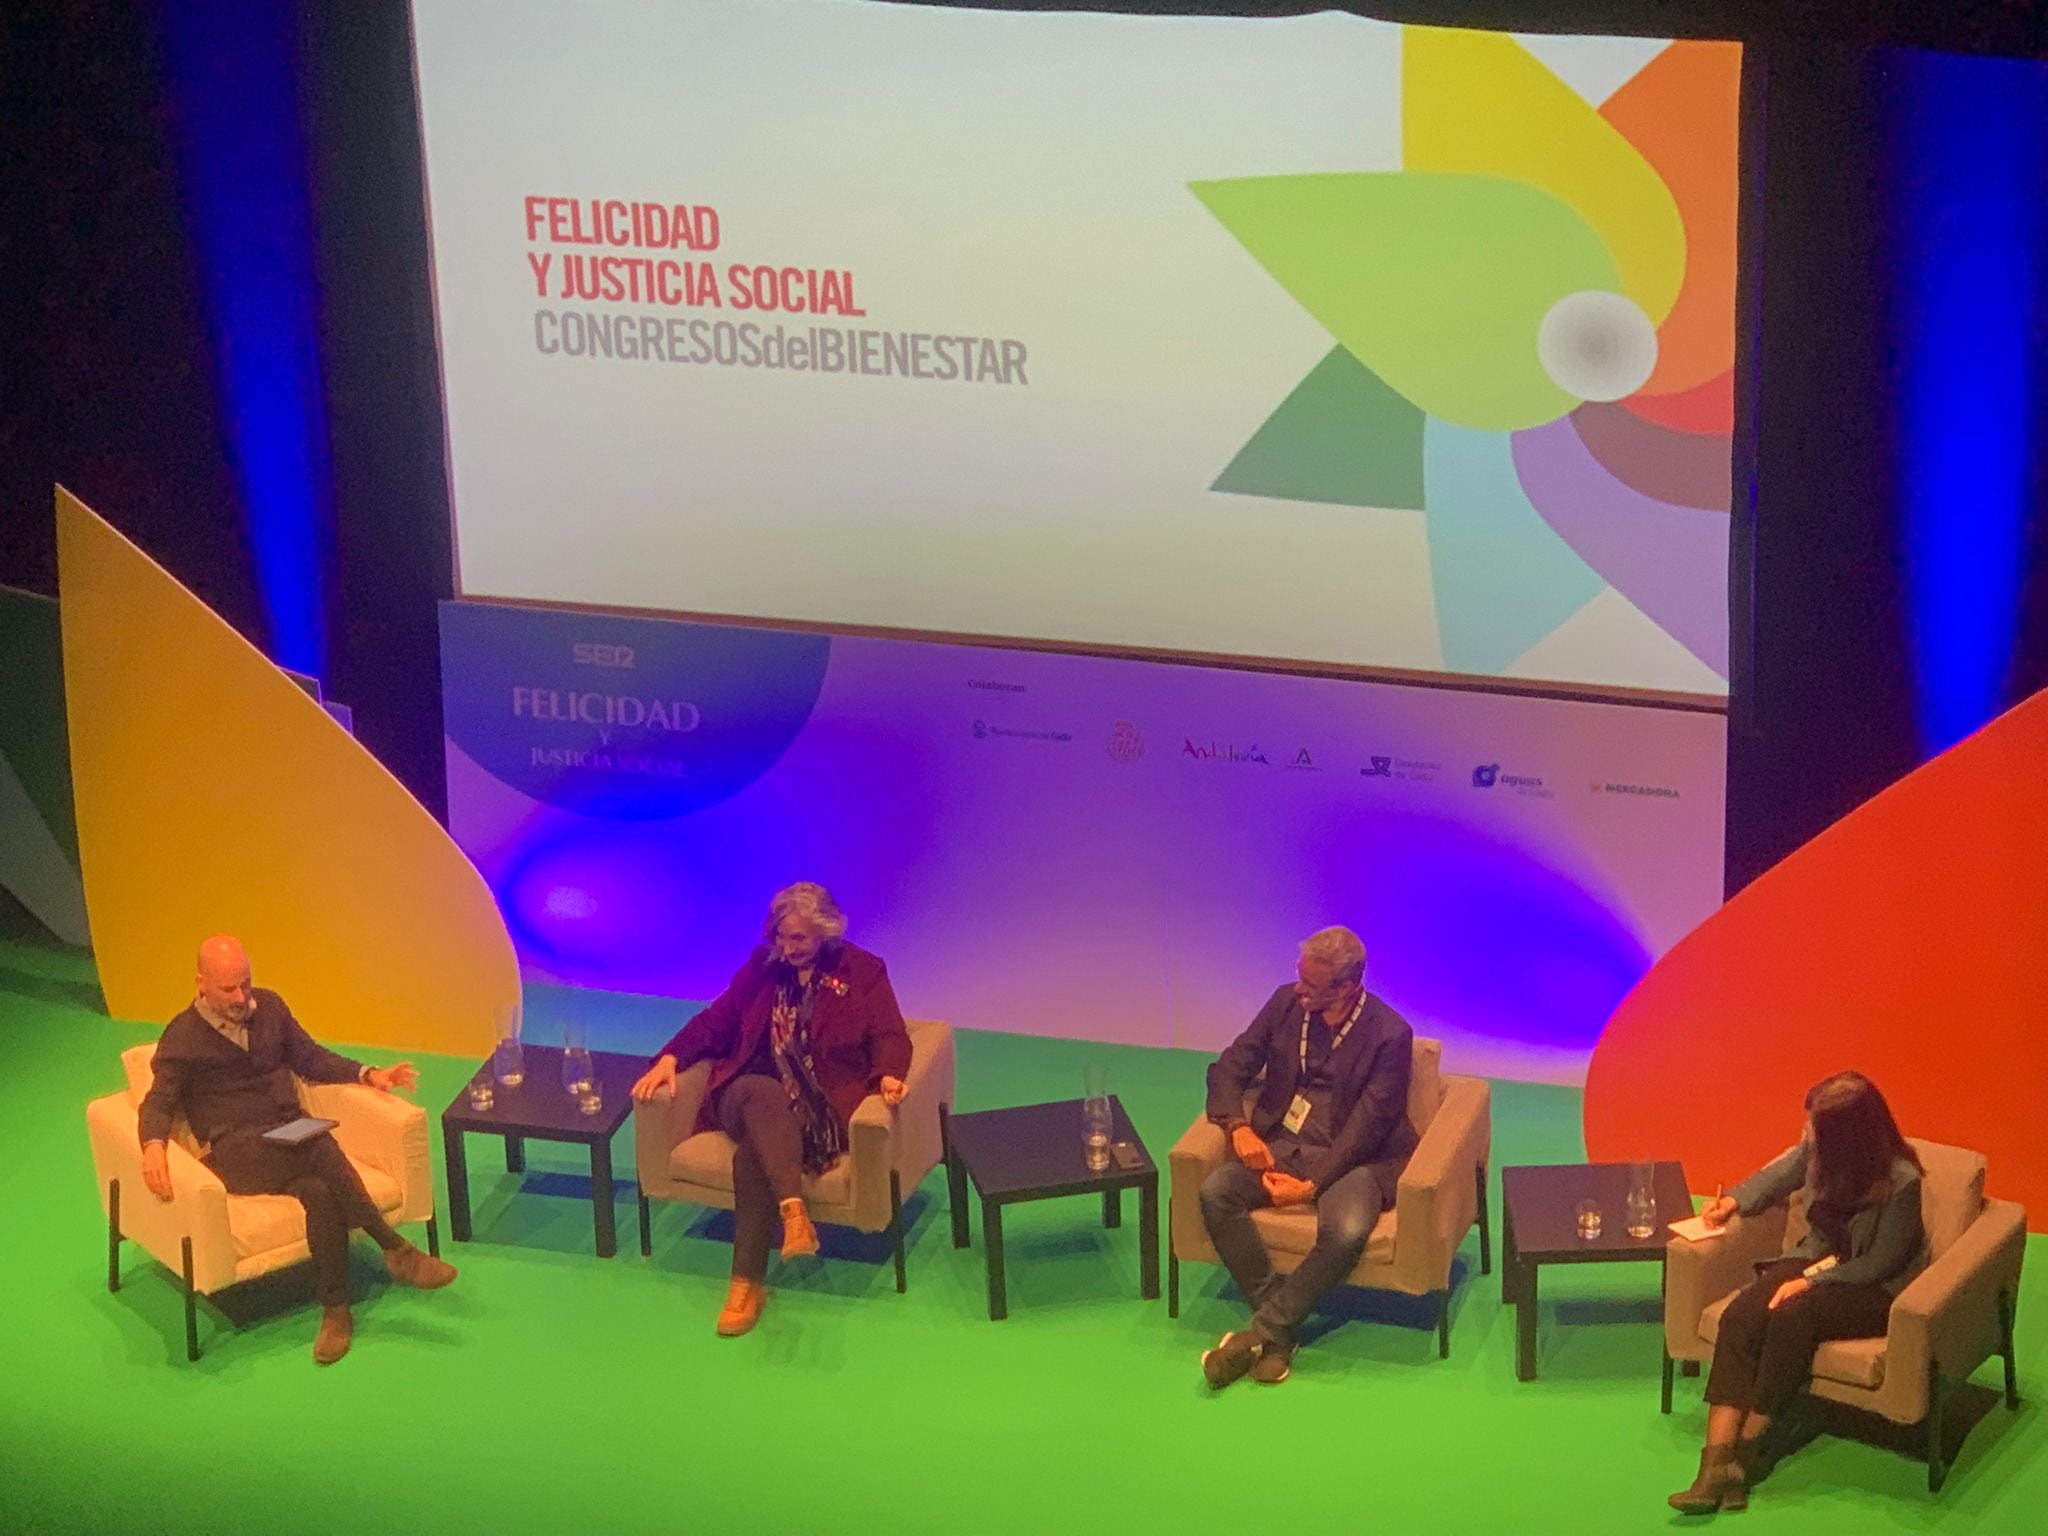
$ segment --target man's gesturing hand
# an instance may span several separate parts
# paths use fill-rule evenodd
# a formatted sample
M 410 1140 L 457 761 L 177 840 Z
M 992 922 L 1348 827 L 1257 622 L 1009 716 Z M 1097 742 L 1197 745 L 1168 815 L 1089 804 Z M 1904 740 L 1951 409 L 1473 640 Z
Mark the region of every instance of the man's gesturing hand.
M 1240 1124 L 1233 1129 L 1230 1136 L 1230 1144 L 1234 1153 L 1245 1166 L 1255 1171 L 1271 1170 L 1275 1166 L 1269 1147 L 1247 1124 Z

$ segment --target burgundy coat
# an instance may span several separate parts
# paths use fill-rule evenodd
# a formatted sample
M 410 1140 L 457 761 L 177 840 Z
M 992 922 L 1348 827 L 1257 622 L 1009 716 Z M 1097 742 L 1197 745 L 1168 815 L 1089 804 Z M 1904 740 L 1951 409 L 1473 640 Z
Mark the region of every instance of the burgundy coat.
M 909 1036 L 882 959 L 844 941 L 828 945 L 818 959 L 820 976 L 809 1025 L 818 1081 L 843 1128 L 865 1096 L 878 1090 L 882 1076 L 907 1079 L 912 1056 Z M 777 969 L 765 944 L 752 953 L 720 995 L 689 1021 L 658 1054 L 674 1055 L 679 1072 L 707 1059 L 712 1065 L 694 1129 L 695 1134 L 719 1129 L 715 1109 L 718 1093 L 752 1059 L 769 1029 Z

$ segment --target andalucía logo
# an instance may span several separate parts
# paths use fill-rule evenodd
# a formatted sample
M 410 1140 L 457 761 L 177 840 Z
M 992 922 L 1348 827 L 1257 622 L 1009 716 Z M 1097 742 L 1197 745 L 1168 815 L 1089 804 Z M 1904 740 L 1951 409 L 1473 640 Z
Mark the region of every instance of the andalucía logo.
M 1289 765 L 1290 769 L 1316 771 L 1317 766 L 1309 750 L 1305 747 L 1300 747 Z
M 1246 764 L 1269 765 L 1269 760 L 1256 743 L 1240 748 L 1234 742 L 1219 747 L 1216 743 L 1198 744 L 1184 737 L 1183 755 L 1196 760 Z
M 1122 764 L 1132 763 L 1142 757 L 1145 749 L 1142 736 L 1136 725 L 1130 721 L 1120 720 L 1113 724 L 1107 748 L 1108 754 L 1112 761 Z

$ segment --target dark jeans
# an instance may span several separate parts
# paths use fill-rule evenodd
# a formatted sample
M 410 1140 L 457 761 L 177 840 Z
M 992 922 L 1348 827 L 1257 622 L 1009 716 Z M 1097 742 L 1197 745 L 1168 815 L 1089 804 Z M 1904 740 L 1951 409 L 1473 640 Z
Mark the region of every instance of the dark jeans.
M 1827 1340 L 1883 1336 L 1887 1331 L 1892 1297 L 1879 1286 L 1820 1283 L 1773 1311 L 1767 1305 L 1781 1284 L 1800 1275 L 1806 1260 L 1782 1259 L 1767 1267 L 1729 1303 L 1721 1319 L 1704 1396 L 1708 1403 L 1774 1416 L 1808 1380 L 1817 1345 Z
M 1388 1200 L 1371 1168 L 1356 1167 L 1319 1192 L 1315 1205 L 1318 1238 L 1292 1274 L 1277 1276 L 1250 1213 L 1271 1204 L 1258 1173 L 1232 1159 L 1206 1177 L 1199 1192 L 1204 1226 L 1242 1294 L 1253 1309 L 1253 1330 L 1269 1342 L 1291 1344 L 1294 1330 L 1324 1292 L 1343 1281 L 1356 1265 Z
M 801 1196 L 802 1164 L 802 1135 L 797 1115 L 779 1078 L 746 1072 L 722 1088 L 716 1106 L 719 1125 L 735 1144 L 733 1179 L 735 1222 L 733 1276 L 758 1281 L 765 1278 L 768 1253 L 778 1222 L 780 1201 Z
M 330 1133 L 291 1147 L 265 1141 L 259 1132 L 233 1132 L 212 1144 L 205 1161 L 231 1194 L 285 1194 L 297 1199 L 305 1209 L 307 1240 L 316 1275 L 316 1294 L 322 1306 L 345 1306 L 349 1300 L 347 1248 L 350 1228 L 362 1228 L 386 1251 L 401 1246 L 403 1241 L 384 1219 L 362 1185 L 361 1177 Z

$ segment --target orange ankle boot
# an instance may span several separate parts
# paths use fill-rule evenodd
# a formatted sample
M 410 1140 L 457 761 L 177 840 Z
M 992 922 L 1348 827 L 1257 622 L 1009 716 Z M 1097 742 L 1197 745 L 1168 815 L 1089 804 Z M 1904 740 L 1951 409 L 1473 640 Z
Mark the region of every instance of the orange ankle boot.
M 779 1252 L 784 1261 L 819 1253 L 820 1240 L 802 1199 L 796 1198 L 781 1203 L 780 1212 L 783 1225 L 783 1241 Z
M 716 1331 L 722 1337 L 736 1337 L 750 1331 L 758 1322 L 767 1295 L 765 1283 L 734 1276 L 724 1307 L 717 1320 Z

